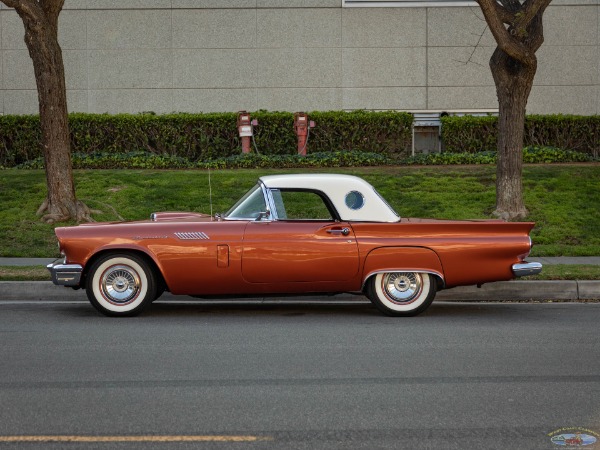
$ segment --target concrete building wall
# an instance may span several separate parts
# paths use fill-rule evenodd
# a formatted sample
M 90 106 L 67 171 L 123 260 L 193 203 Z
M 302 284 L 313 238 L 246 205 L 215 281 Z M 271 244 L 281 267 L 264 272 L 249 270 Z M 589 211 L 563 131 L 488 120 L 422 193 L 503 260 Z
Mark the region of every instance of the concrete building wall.
M 497 109 L 497 101 L 488 61 L 496 45 L 478 7 L 430 7 L 356 8 L 342 7 L 342 0 L 67 0 L 60 18 L 60 40 L 64 56 L 70 111 L 102 113 L 153 111 L 157 113 L 253 110 L 282 110 L 381 109 L 418 110 Z M 597 0 L 555 0 L 545 14 L 545 42 L 539 52 L 539 68 L 527 110 L 531 113 L 600 114 L 600 5 Z M 37 96 L 32 65 L 23 40 L 23 24 L 15 12 L 2 4 L 0 10 L 0 114 L 37 113 Z

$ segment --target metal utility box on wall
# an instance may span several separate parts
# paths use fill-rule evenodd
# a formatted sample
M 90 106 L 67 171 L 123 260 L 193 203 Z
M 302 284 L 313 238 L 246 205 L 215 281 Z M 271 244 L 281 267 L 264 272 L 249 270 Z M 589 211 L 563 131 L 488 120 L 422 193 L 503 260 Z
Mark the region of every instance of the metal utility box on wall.
M 421 112 L 412 114 L 414 117 L 412 131 L 413 135 L 412 144 L 412 155 L 418 154 L 441 153 L 441 127 L 440 112 Z
M 445 116 L 463 116 L 467 115 L 480 117 L 489 115 L 498 116 L 498 110 L 447 110 L 445 111 L 425 111 L 413 112 L 412 141 L 412 155 L 420 154 L 441 153 L 444 149 L 444 145 L 442 141 L 442 125 L 441 118 Z

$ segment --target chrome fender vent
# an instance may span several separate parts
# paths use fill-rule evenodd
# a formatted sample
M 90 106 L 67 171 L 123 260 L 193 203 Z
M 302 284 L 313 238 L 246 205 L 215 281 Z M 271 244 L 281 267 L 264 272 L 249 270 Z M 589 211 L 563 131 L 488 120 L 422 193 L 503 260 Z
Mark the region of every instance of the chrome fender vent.
M 205 233 L 203 232 L 177 232 L 175 233 L 174 233 L 176 237 L 182 240 L 207 240 L 211 238 Z

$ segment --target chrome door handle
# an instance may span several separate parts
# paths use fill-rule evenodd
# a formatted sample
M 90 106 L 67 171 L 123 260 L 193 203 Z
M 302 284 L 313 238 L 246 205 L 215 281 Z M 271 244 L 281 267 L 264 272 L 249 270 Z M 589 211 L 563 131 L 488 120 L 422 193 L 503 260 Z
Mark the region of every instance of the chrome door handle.
M 345 236 L 348 236 L 350 232 L 349 228 L 345 227 L 341 229 L 331 229 L 327 230 L 327 233 L 332 234 L 341 234 Z

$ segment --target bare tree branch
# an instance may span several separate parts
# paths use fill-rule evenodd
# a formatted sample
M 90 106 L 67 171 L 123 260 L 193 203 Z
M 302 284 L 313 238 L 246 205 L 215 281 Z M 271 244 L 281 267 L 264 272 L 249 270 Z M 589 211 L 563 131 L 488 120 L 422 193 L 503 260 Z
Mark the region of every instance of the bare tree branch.
M 524 64 L 529 65 L 535 64 L 536 59 L 534 54 L 520 41 L 514 37 L 504 25 L 504 20 L 497 14 L 498 4 L 495 0 L 476 0 L 480 6 L 492 33 L 496 41 L 499 48 L 514 59 Z
M 47 17 L 53 21 L 56 21 L 63 7 L 65 0 L 40 0 L 40 4 Z
M 499 0 L 499 4 L 505 9 L 509 12 L 514 14 L 520 10 L 522 5 L 521 4 L 519 0 Z
M 509 0 L 501 0 L 500 3 L 494 1 L 493 6 L 496 14 L 504 24 L 511 24 L 514 19 L 514 15 L 513 10 L 514 4 Z M 519 5 L 518 0 L 515 0 Z M 507 2 L 505 5 L 505 1 Z
M 527 0 L 523 5 L 520 14 L 517 14 L 513 23 L 514 27 L 518 29 L 520 28 L 524 29 L 529 26 L 533 19 L 539 14 L 543 14 L 548 5 L 550 4 L 551 0 L 536 0 L 538 1 L 531 0 Z
M 476 62 L 473 58 L 477 49 L 478 48 L 479 48 L 480 43 L 484 36 L 487 29 L 488 29 L 487 24 L 486 25 L 483 30 L 480 34 L 474 33 L 472 34 L 478 36 L 478 39 L 469 57 L 466 61 L 454 60 L 456 62 L 467 65 L 469 63 L 477 65 L 483 67 L 483 65 Z
M 43 16 L 43 11 L 38 2 L 34 0 L 2 0 L 3 3 L 10 7 L 15 9 L 19 16 L 29 18 L 27 19 L 40 20 Z

